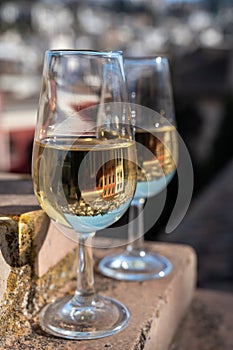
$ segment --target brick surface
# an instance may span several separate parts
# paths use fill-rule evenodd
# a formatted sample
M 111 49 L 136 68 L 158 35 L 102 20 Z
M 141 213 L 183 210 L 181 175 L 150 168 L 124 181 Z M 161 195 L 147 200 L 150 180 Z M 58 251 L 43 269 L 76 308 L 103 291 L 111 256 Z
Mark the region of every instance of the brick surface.
M 196 274 L 196 257 L 194 251 L 188 246 L 168 244 L 150 244 L 150 249 L 165 255 L 170 258 L 173 264 L 173 270 L 169 276 L 160 280 L 153 280 L 142 282 L 124 282 L 118 281 L 105 277 L 98 273 L 95 274 L 96 286 L 97 291 L 103 295 L 110 296 L 122 302 L 128 307 L 131 314 L 131 318 L 129 324 L 125 330 L 113 336 L 97 340 L 85 341 L 69 341 L 45 335 L 39 328 L 37 318 L 27 319 L 32 329 L 28 329 L 27 334 L 18 336 L 9 335 L 7 331 L 2 336 L 0 344 L 0 349 L 34 349 L 74 349 L 89 350 L 110 348 L 116 350 L 133 350 L 137 349 L 162 350 L 167 350 L 180 322 L 184 316 L 191 302 L 195 286 Z M 53 297 L 64 294 L 68 291 L 74 290 L 76 281 L 72 281 L 65 288 L 53 293 Z M 106 250 L 95 250 L 95 263 L 106 254 L 106 251 Z M 51 293 L 47 300 L 52 298 Z

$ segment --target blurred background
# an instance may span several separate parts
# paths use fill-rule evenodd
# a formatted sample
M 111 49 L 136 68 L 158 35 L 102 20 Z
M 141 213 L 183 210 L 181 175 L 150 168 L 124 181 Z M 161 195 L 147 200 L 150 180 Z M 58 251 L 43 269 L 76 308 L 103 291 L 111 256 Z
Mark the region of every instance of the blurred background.
M 40 88 L 44 50 L 49 49 L 67 49 L 65 48 L 122 50 L 129 56 L 161 54 L 168 55 L 170 59 L 178 129 L 188 148 L 192 159 L 195 179 L 194 198 L 206 188 L 226 165 L 232 160 L 233 144 L 233 0 L 227 0 L 29 0 L 6 1 L 1 0 L 0 5 L 0 171 L 23 173 L 30 173 L 32 143 Z M 156 232 L 162 228 L 169 214 L 169 205 L 156 227 L 146 234 L 147 239 L 156 239 Z M 169 186 L 168 197 L 171 208 L 173 202 L 176 178 Z M 233 268 L 233 263 L 231 258 L 231 272 Z M 226 289 L 230 289 L 228 282 Z
M 233 0 L 75 0 L 23 0 L 11 1 L 7 0 L 0 3 L 0 121 L 1 145 L 0 170 L 19 172 L 30 172 L 30 152 L 41 80 L 44 51 L 49 48 L 121 49 L 128 55 L 142 55 L 165 54 L 169 56 L 171 64 L 178 128 L 188 147 L 191 154 L 195 171 L 198 169 L 195 184 L 195 192 L 209 181 L 232 156 L 233 98 Z

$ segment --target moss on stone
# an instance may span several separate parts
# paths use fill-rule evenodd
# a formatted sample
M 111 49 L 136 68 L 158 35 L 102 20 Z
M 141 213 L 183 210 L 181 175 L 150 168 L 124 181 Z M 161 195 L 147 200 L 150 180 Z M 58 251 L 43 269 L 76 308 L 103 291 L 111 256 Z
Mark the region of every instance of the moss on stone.
M 25 303 L 25 299 L 30 288 L 31 281 L 30 278 L 30 266 L 25 266 L 20 268 L 13 267 L 8 277 L 7 284 L 7 289 L 4 296 L 4 300 L 1 306 L 0 319 L 0 333 L 1 337 L 12 333 L 18 335 L 27 334 L 30 330 L 29 323 L 24 313 Z
M 46 303 L 51 299 L 55 292 L 65 285 L 68 281 L 76 276 L 77 249 L 71 252 L 55 266 L 49 269 L 47 273 L 39 279 L 35 272 L 35 261 L 39 250 L 37 245 L 34 244 L 35 234 L 35 224 L 43 220 L 43 214 L 40 210 L 30 215 L 24 214 L 20 216 L 15 216 L 0 219 L 0 245 L 3 255 L 7 262 L 12 268 L 7 280 L 7 288 L 0 309 L 0 339 L 12 334 L 18 336 L 31 333 L 31 320 Z

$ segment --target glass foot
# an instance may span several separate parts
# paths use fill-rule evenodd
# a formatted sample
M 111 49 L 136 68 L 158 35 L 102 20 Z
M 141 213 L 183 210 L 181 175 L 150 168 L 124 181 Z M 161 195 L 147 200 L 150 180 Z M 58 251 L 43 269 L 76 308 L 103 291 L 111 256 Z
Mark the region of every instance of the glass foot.
M 42 310 L 39 316 L 39 321 L 42 329 L 46 332 L 59 337 L 70 339 L 91 339 L 100 338 L 114 334 L 125 328 L 129 320 L 130 316 L 128 309 L 119 302 L 113 299 L 97 295 L 84 306 L 86 307 L 77 305 L 77 301 L 69 296 L 66 296 L 46 306 Z
M 156 279 L 161 278 L 166 276 L 170 273 L 172 269 L 172 265 L 170 261 L 165 257 L 155 253 L 149 252 L 143 250 L 139 250 L 130 252 L 126 251 L 120 254 L 111 255 L 107 256 L 100 261 L 99 266 L 99 271 L 106 276 L 111 277 L 115 279 L 131 281 L 141 281 L 151 279 Z

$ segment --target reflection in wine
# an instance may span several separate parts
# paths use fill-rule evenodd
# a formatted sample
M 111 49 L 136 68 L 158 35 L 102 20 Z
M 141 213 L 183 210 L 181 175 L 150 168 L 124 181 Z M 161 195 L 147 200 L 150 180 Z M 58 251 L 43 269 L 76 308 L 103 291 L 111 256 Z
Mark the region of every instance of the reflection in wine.
M 105 141 L 100 141 L 96 138 L 64 138 L 54 137 L 35 142 L 34 151 L 34 181 L 35 191 L 42 207 L 49 215 L 52 219 L 61 224 L 69 227 L 70 225 L 76 229 L 79 233 L 93 231 L 101 229 L 113 223 L 124 213 L 134 193 L 136 174 L 136 166 L 133 161 L 135 151 L 133 142 L 129 142 L 116 139 Z

